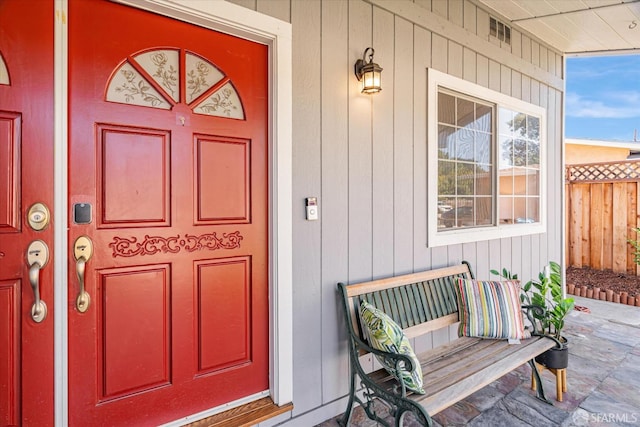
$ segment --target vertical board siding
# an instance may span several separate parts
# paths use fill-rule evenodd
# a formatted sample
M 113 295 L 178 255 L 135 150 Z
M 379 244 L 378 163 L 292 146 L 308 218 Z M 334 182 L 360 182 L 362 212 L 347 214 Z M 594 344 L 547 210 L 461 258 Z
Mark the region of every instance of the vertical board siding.
M 292 5 L 289 0 L 256 0 L 256 10 L 261 13 L 268 15 L 286 22 L 291 22 L 291 11 Z
M 293 233 L 296 238 L 306 243 L 297 248 L 293 255 L 293 278 L 294 288 L 302 288 L 304 292 L 293 292 L 293 305 L 298 308 L 293 326 L 293 332 L 296 337 L 294 347 L 301 360 L 313 360 L 316 354 L 320 353 L 322 341 L 316 338 L 323 335 L 322 320 L 323 305 L 318 303 L 323 299 L 323 290 L 321 280 L 321 227 L 318 221 L 312 222 L 306 221 L 303 213 L 305 197 L 318 197 L 322 204 L 321 193 L 321 102 L 305 102 L 310 99 L 321 99 L 321 67 L 316 55 L 321 49 L 320 29 L 321 23 L 321 1 L 311 0 L 304 3 L 294 2 L 291 6 L 292 18 L 301 25 L 293 26 L 293 54 L 297 59 L 293 64 L 293 103 L 297 106 L 293 111 L 293 122 L 307 124 L 304 128 L 293 129 L 293 174 L 296 178 L 293 182 Z M 320 389 L 301 386 L 306 383 L 321 383 L 322 371 L 320 364 L 294 364 L 294 393 L 297 405 L 294 409 L 294 416 L 322 403 Z M 336 339 L 338 334 L 333 334 L 328 339 Z
M 372 236 L 373 242 L 373 278 L 382 278 L 393 272 L 394 258 L 394 128 L 395 66 L 394 62 L 395 54 L 394 29 L 395 25 L 393 14 L 375 7 L 373 15 L 374 30 L 372 46 L 375 46 L 375 61 L 380 64 L 384 64 L 382 80 L 384 87 L 380 93 L 376 95 L 372 113 L 373 139 L 373 209 L 372 213 L 373 227 L 375 231 Z
M 553 170 L 554 160 L 560 157 L 556 154 L 562 148 L 559 146 L 560 142 L 553 139 L 554 131 L 551 127 L 550 120 L 547 119 L 547 124 L 546 145 L 544 153 L 546 157 L 546 164 L 549 168 L 549 172 L 547 172 L 547 177 L 550 182 L 554 182 L 554 175 L 556 171 Z M 560 244 L 560 242 L 550 242 L 548 238 L 551 233 L 551 228 L 549 228 L 546 233 L 539 235 L 540 249 L 539 260 L 540 258 L 540 270 L 545 263 L 549 254 L 549 244 Z M 559 192 L 553 191 L 547 195 L 548 202 L 547 205 L 547 213 L 549 217 L 561 206 L 555 202 Z M 539 105 L 546 109 L 548 114 L 550 112 L 549 103 L 549 91 L 548 87 L 544 85 L 540 85 L 540 94 Z M 560 261 L 558 258 L 553 261 Z M 554 211 L 549 212 L 550 208 Z M 546 52 L 544 57 L 547 57 Z
M 448 41 L 448 53 L 447 57 L 448 61 L 448 66 L 447 66 L 449 74 L 459 78 L 463 78 L 463 50 L 462 45 L 452 41 Z
M 414 258 L 413 262 L 414 272 L 431 268 L 431 251 L 425 243 L 427 239 L 427 148 L 424 142 L 427 138 L 427 118 L 425 113 L 427 104 L 427 68 L 431 66 L 431 32 L 416 26 L 414 31 L 413 84 L 413 141 L 413 207 L 414 211 L 413 226 L 413 246 Z
M 348 143 L 348 170 L 349 206 L 348 220 L 349 246 L 349 275 L 347 279 L 351 282 L 372 280 L 372 238 L 374 231 L 372 227 L 372 113 L 372 105 L 373 97 L 360 93 L 360 83 L 353 77 L 349 81 L 349 131 L 348 140 L 341 143 Z M 365 48 L 372 45 L 372 6 L 365 2 L 348 2 L 349 9 L 348 13 L 349 19 L 348 29 L 349 35 L 349 63 L 354 64 L 362 55 Z
M 317 345 L 321 360 L 316 356 L 306 360 L 294 356 L 294 363 L 304 367 L 311 365 L 320 366 L 323 379 L 298 385 L 313 389 L 323 400 L 304 403 L 305 408 L 316 407 L 335 395 L 344 395 L 348 389 L 347 381 L 326 381 L 325 378 L 346 378 L 348 374 L 348 358 L 335 356 L 347 353 L 345 321 L 336 297 L 336 283 L 347 280 L 349 272 L 349 245 L 347 220 L 349 212 L 348 172 L 349 98 L 352 74 L 345 72 L 345 64 L 351 61 L 348 42 L 348 5 L 344 2 L 322 1 L 321 20 L 321 99 L 316 101 L 321 103 L 321 133 L 322 195 L 319 208 L 322 231 L 321 267 L 322 295 L 322 340 Z M 293 284 L 303 296 L 309 295 L 301 284 Z M 293 127 L 304 133 L 305 123 L 300 123 Z M 294 250 L 304 246 L 304 242 L 299 241 Z M 294 308 L 294 319 L 297 319 L 298 309 Z M 294 347 L 298 337 L 294 335 Z
M 464 0 L 463 7 L 463 14 L 464 28 L 471 33 L 474 34 L 476 33 L 477 25 L 477 13 L 476 15 L 477 7 L 468 0 Z
M 345 410 L 348 387 L 348 363 L 344 319 L 336 293 L 337 281 L 357 282 L 455 264 L 468 259 L 477 278 L 490 278 L 489 270 L 507 267 L 525 281 L 536 275 L 548 260 L 559 260 L 561 253 L 561 191 L 564 175 L 561 170 L 562 116 L 564 64 L 562 55 L 513 27 L 511 46 L 501 45 L 489 36 L 489 13 L 473 0 L 229 0 L 235 3 L 293 24 L 293 194 L 294 412 L 262 424 L 314 425 Z M 431 248 L 427 244 L 427 193 L 438 190 L 427 188 L 427 68 L 433 68 L 523 100 L 547 108 L 547 233 Z M 590 210 L 592 228 L 602 235 L 602 250 L 592 244 L 586 253 L 590 259 L 596 252 L 601 265 L 611 265 L 628 248 L 614 247 L 611 236 L 615 230 L 629 236 L 611 216 L 626 200 L 633 199 L 633 212 L 626 203 L 626 219 L 637 217 L 638 189 L 602 186 L 598 196 L 603 200 L 601 211 Z M 361 94 L 352 67 L 369 45 L 375 49 L 375 60 L 382 68 L 382 93 L 371 96 Z M 414 346 L 418 352 L 447 342 L 457 335 L 456 326 L 413 339 Z M 314 222 L 304 220 L 304 197 L 318 196 L 320 219 Z M 568 260 L 574 262 L 573 247 L 579 247 L 579 263 L 583 263 L 583 238 L 569 243 Z M 582 219 L 583 210 L 567 204 L 567 212 Z M 442 26 L 443 19 L 458 30 L 456 38 Z M 369 354 L 366 359 L 370 370 L 380 366 Z M 627 258 L 619 266 L 629 269 Z M 580 227 L 570 222 L 568 229 Z M 514 65 L 504 60 L 513 57 Z
M 320 223 L 305 221 L 304 215 L 299 215 L 304 209 L 304 197 L 319 197 L 321 189 L 321 123 L 320 70 L 317 66 L 317 54 L 320 50 L 320 0 L 311 0 L 302 5 L 296 2 L 291 5 L 292 18 L 301 25 L 293 26 L 293 54 L 297 59 L 293 64 L 293 85 L 296 89 L 293 94 L 293 101 L 297 106 L 293 112 L 293 122 L 307 123 L 304 129 L 293 129 L 293 174 L 296 178 L 293 183 L 293 205 L 298 214 L 293 214 L 293 235 L 306 243 L 293 252 L 293 263 L 296 267 L 293 271 L 293 282 L 304 286 L 305 292 L 293 292 L 293 305 L 299 308 L 295 315 L 297 321 L 293 323 L 294 349 L 301 363 L 294 364 L 294 376 L 297 380 L 296 384 L 305 383 L 321 382 L 322 376 L 321 365 L 311 362 L 316 354 L 322 350 L 321 341 L 315 338 L 323 335 L 322 322 L 322 306 L 316 302 L 322 298 Z M 293 415 L 301 413 L 322 403 L 320 389 L 293 386 L 296 404 Z M 282 6 L 284 2 L 277 2 L 277 6 Z M 338 338 L 334 333 L 330 338 Z M 258 6 L 265 2 L 259 1 Z
M 394 107 L 393 122 L 394 126 L 393 143 L 393 186 L 394 190 L 393 203 L 394 241 L 393 239 L 394 264 L 392 273 L 396 275 L 413 272 L 413 242 L 414 238 L 413 221 L 414 212 L 413 191 L 413 178 L 414 174 L 413 165 L 413 113 L 414 109 L 413 90 L 413 25 L 406 20 L 396 17 L 395 22 L 395 70 L 403 70 L 394 74 Z

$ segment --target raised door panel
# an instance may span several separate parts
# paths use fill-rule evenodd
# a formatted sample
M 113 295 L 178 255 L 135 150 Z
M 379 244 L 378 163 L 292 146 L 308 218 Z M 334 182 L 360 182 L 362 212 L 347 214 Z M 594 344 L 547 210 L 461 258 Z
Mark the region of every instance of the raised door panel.
M 102 270 L 98 273 L 101 290 L 99 305 L 99 322 L 100 336 L 98 340 L 100 365 L 100 402 L 148 391 L 171 383 L 170 286 L 168 265 L 160 265 L 136 268 Z
M 20 371 L 20 302 L 19 281 L 5 281 L 0 283 L 0 426 L 20 425 L 20 396 L 21 392 Z
M 251 334 L 250 313 L 251 298 L 250 265 L 250 257 L 237 257 L 233 258 L 197 262 L 198 316 L 198 344 L 199 374 L 211 372 L 251 362 L 250 339 Z
M 97 149 L 98 157 L 97 174 L 100 178 L 99 183 L 101 208 L 100 227 L 112 227 L 166 226 L 170 224 L 169 192 L 170 184 L 170 135 L 168 131 L 118 126 L 97 125 Z
M 249 141 L 236 139 L 196 135 L 196 162 L 195 169 L 197 174 L 196 185 L 196 200 L 197 224 L 250 223 L 249 213 L 250 209 L 250 157 L 251 147 Z
M 19 183 L 20 171 L 19 167 L 20 139 L 20 128 L 21 130 L 20 117 L 18 114 L 0 111 L 0 233 L 7 232 L 18 231 L 20 227 L 19 222 L 19 203 L 20 199 L 19 190 Z

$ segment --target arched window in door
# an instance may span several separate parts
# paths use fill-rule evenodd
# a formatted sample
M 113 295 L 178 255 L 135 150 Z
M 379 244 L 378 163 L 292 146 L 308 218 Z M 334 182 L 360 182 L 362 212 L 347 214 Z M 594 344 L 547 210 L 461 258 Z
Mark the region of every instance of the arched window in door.
M 10 85 L 10 80 L 8 70 L 2 55 L 2 53 L 0 53 L 0 85 Z
M 223 117 L 244 120 L 245 115 L 241 100 L 231 80 L 217 67 L 210 61 L 194 53 L 180 49 L 165 48 L 144 51 L 128 57 L 116 68 L 108 82 L 106 96 L 106 101 L 170 110 L 176 103 L 183 102 L 188 105 L 195 114 Z

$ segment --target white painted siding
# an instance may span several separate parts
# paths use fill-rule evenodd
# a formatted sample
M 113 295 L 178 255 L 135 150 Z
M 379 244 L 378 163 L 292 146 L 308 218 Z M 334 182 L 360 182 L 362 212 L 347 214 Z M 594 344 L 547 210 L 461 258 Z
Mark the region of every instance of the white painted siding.
M 233 2 L 292 23 L 293 29 L 293 112 L 294 352 L 294 412 L 260 424 L 265 427 L 282 423 L 288 426 L 310 426 L 343 412 L 346 404 L 348 366 L 344 325 L 337 298 L 337 281 L 355 282 L 443 266 L 469 259 L 477 277 L 488 278 L 490 268 L 508 267 L 526 280 L 537 273 L 548 260 L 561 260 L 561 152 L 563 85 L 563 57 L 551 48 L 514 28 L 511 47 L 489 40 L 489 13 L 468 0 L 232 0 Z M 427 248 L 426 70 L 428 66 L 547 108 L 548 233 L 434 248 Z M 373 96 L 360 95 L 352 66 L 368 46 L 375 48 L 375 61 L 384 68 L 382 76 L 383 92 Z M 414 344 L 419 351 L 447 341 L 455 333 L 452 329 L 417 339 Z M 319 197 L 320 221 L 304 221 L 304 197 Z

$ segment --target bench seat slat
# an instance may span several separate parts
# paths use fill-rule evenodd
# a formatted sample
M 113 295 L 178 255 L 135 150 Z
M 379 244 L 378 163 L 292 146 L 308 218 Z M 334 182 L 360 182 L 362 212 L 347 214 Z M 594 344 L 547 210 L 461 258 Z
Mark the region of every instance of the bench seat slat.
M 505 341 L 483 340 L 476 345 L 451 355 L 445 359 L 444 358 L 431 363 L 425 363 L 424 381 L 430 384 L 435 390 L 448 387 L 454 384 L 453 377 L 457 378 L 464 377 L 467 372 L 472 372 L 487 369 L 495 369 L 494 365 L 502 359 L 517 353 L 522 354 L 528 354 L 531 349 L 525 348 L 535 343 L 539 338 L 535 338 L 525 343 L 517 345 L 508 345 Z M 545 340 L 547 344 L 554 345 L 550 340 Z M 537 355 L 527 358 L 525 362 Z
M 435 414 L 439 412 L 503 376 L 555 345 L 552 340 L 542 338 L 535 340 L 530 344 L 505 356 L 494 358 L 490 366 L 478 367 L 464 372 L 459 372 L 459 376 L 447 386 L 427 395 L 412 394 L 411 398 L 422 405 L 429 414 Z
M 425 395 L 410 393 L 407 397 L 423 405 L 429 414 L 434 415 L 456 402 L 505 375 L 539 354 L 555 345 L 552 340 L 541 338 L 532 338 L 517 345 L 509 345 L 505 340 L 491 340 L 476 338 L 460 338 L 449 344 L 417 355 L 422 366 Z M 399 386 L 397 380 L 383 368 L 368 375 L 387 391 Z

